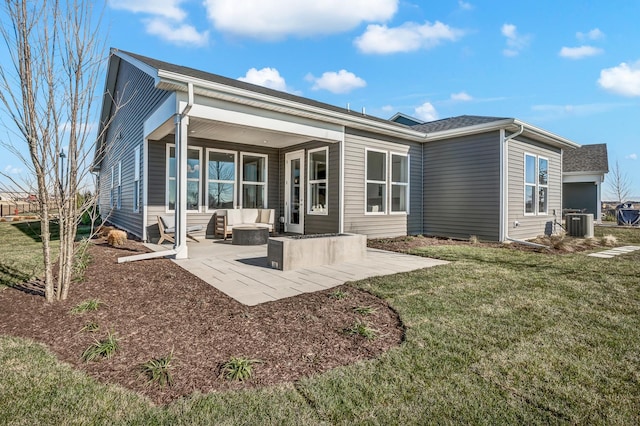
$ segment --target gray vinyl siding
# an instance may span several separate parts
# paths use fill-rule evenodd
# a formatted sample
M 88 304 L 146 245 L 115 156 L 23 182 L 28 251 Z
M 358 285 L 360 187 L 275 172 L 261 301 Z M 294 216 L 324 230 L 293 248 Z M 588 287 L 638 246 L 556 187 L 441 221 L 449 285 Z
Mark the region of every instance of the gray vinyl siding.
M 347 129 L 345 136 L 344 183 L 344 232 L 364 234 L 369 238 L 392 237 L 410 234 L 419 234 L 421 230 L 422 215 L 421 196 L 421 173 L 422 167 L 421 156 L 422 148 L 420 144 L 362 132 L 351 129 Z M 395 153 L 409 154 L 409 214 L 390 214 L 388 210 L 385 214 L 365 214 L 365 152 L 367 148 L 387 151 L 388 155 Z M 387 179 L 387 192 L 390 183 Z
M 561 174 L 562 156 L 561 150 L 520 136 L 508 142 L 508 202 L 507 233 L 510 238 L 519 239 L 530 239 L 551 232 L 557 231 L 557 227 L 554 228 L 554 219 L 561 222 L 562 196 L 562 178 Z M 543 157 L 549 160 L 548 214 L 535 215 L 525 214 L 524 187 L 524 175 L 525 153 Z M 554 209 L 557 214 L 554 218 Z
M 221 141 L 196 138 L 188 138 L 188 148 L 202 148 L 202 178 L 200 183 L 201 203 L 200 212 L 187 212 L 187 226 L 202 225 L 203 231 L 191 233 L 196 237 L 207 237 L 212 238 L 214 233 L 213 222 L 214 210 L 207 211 L 206 204 L 207 181 L 206 174 L 206 148 L 212 148 L 233 151 L 237 154 L 238 179 L 240 179 L 240 153 L 268 154 L 267 173 L 267 207 L 275 209 L 276 222 L 281 212 L 279 206 L 279 182 L 280 178 L 278 150 L 261 146 L 241 144 L 237 144 Z M 149 164 L 148 170 L 149 188 L 147 212 L 147 224 L 148 240 L 155 241 L 160 237 L 157 225 L 157 215 L 173 215 L 174 213 L 168 213 L 166 203 L 166 159 L 167 145 L 176 143 L 174 136 L 170 135 L 159 141 L 149 141 Z M 241 187 L 236 180 L 236 202 L 239 203 L 241 198 Z M 275 223 L 276 231 L 279 224 Z
M 598 204 L 598 186 L 593 182 L 578 182 L 574 183 L 563 183 L 563 209 L 574 209 L 583 210 L 587 213 L 592 213 L 596 219 L 599 211 Z
M 304 149 L 305 176 L 303 178 L 303 185 L 305 193 L 304 222 L 304 234 L 310 234 L 333 233 L 339 232 L 340 204 L 340 143 L 331 143 L 329 144 L 315 141 L 310 143 L 301 144 L 280 150 L 280 165 L 281 171 L 279 185 L 279 201 L 278 210 L 284 217 L 285 183 L 285 154 L 291 152 L 298 151 Z M 327 204 L 328 210 L 326 215 L 308 214 L 309 191 L 308 190 L 308 151 L 324 147 L 329 147 L 328 158 L 328 197 Z M 284 231 L 282 224 L 276 223 L 276 229 L 281 232 Z
M 424 233 L 428 235 L 467 239 L 473 234 L 481 240 L 494 241 L 499 240 L 500 195 L 500 135 L 497 131 L 439 141 L 424 143 Z
M 100 211 L 103 219 L 137 236 L 142 238 L 144 180 L 142 174 L 144 161 L 143 143 L 144 121 L 170 93 L 155 88 L 153 79 L 135 67 L 124 61 L 120 61 L 114 97 L 122 106 L 116 111 L 108 128 L 106 134 L 105 156 L 101 164 L 99 184 L 100 198 Z M 118 162 L 121 162 L 121 209 L 111 208 L 109 204 L 111 185 L 111 170 L 113 165 L 117 174 Z M 139 195 L 140 207 L 137 212 L 133 212 L 135 159 L 134 152 L 136 146 L 140 146 L 140 191 Z

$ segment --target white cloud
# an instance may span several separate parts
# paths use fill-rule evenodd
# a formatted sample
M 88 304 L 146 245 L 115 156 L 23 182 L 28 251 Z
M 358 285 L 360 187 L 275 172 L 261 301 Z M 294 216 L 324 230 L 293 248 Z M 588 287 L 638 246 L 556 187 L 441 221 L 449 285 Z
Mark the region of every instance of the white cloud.
M 574 116 L 586 116 L 604 113 L 615 109 L 628 107 L 627 103 L 592 103 L 590 104 L 567 104 L 563 105 L 545 104 L 535 105 L 530 108 L 534 111 L 541 112 L 553 117 L 558 118 L 569 115 Z
M 364 53 L 377 54 L 387 54 L 401 52 L 408 52 L 420 49 L 427 49 L 435 47 L 444 41 L 455 41 L 464 35 L 462 30 L 456 29 L 437 21 L 432 24 L 428 22 L 422 25 L 412 22 L 408 22 L 398 27 L 389 28 L 385 25 L 374 24 L 368 25 L 365 33 L 356 39 L 354 43 L 359 50 Z
M 9 175 L 18 175 L 22 173 L 23 171 L 23 169 L 11 165 L 7 165 L 3 170 L 4 174 Z
M 317 78 L 309 74 L 306 79 L 315 83 L 311 89 L 316 90 L 324 89 L 336 94 L 347 93 L 355 89 L 367 86 L 366 85 L 366 81 L 352 73 L 343 69 L 337 72 L 324 72 L 321 77 Z
M 501 28 L 502 35 L 506 37 L 507 48 L 502 51 L 505 56 L 512 57 L 517 56 L 520 52 L 528 46 L 530 41 L 531 37 L 530 35 L 521 35 L 519 34 L 515 25 L 505 23 Z
M 209 40 L 209 31 L 198 32 L 192 25 L 171 22 L 162 18 L 153 18 L 145 21 L 145 26 L 147 33 L 157 36 L 166 41 L 176 44 L 198 47 L 207 45 Z
M 474 7 L 471 3 L 463 1 L 464 0 L 459 0 L 458 3 L 459 6 L 461 10 L 473 10 L 474 8 Z
M 352 29 L 364 22 L 374 22 L 387 21 L 397 12 L 398 0 L 325 0 L 319 1 L 297 0 L 269 0 L 249 1 L 227 0 L 204 0 L 208 18 L 218 30 L 238 35 L 263 39 L 279 39 L 289 35 L 304 36 L 338 33 Z
M 603 49 L 586 45 L 578 47 L 562 47 L 559 53 L 560 56 L 565 58 L 572 59 L 581 59 L 587 57 L 598 55 L 603 53 Z
M 278 70 L 274 68 L 266 67 L 259 70 L 252 68 L 247 71 L 245 77 L 239 77 L 238 80 L 254 84 L 273 89 L 281 91 L 288 91 L 285 79 L 280 75 Z
M 451 94 L 450 99 L 454 101 L 462 101 L 464 102 L 473 100 L 473 97 L 466 93 L 467 92 L 461 91 L 463 92 L 455 93 Z
M 415 108 L 414 113 L 416 117 L 427 122 L 437 120 L 439 116 L 434 106 L 430 102 L 426 102 L 420 106 Z
M 179 7 L 183 0 L 109 0 L 108 2 L 110 7 L 114 9 L 124 10 L 135 13 L 142 13 L 159 16 L 178 21 L 184 20 L 187 16 L 186 12 Z
M 631 153 L 633 154 L 630 154 L 626 156 L 625 155 L 625 159 L 637 160 L 638 159 L 638 155 L 635 153 Z
M 386 105 L 382 107 L 381 110 L 387 113 L 390 112 L 394 111 L 396 109 L 391 105 Z
M 596 28 L 591 30 L 586 33 L 578 32 L 576 34 L 576 38 L 579 40 L 596 40 L 604 38 L 605 35 L 600 29 Z
M 598 82 L 601 87 L 610 92 L 621 95 L 631 97 L 640 96 L 640 61 L 631 64 L 623 63 L 615 67 L 605 69 L 601 70 Z

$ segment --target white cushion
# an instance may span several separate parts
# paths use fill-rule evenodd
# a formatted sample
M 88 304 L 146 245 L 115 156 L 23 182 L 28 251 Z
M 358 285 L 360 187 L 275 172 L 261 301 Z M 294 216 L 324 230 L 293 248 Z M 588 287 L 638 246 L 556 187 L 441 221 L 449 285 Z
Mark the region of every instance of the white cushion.
M 227 210 L 227 225 L 241 224 L 242 223 L 242 214 L 240 210 L 236 209 L 231 209 Z
M 258 209 L 254 209 L 251 208 L 247 209 L 241 209 L 242 219 L 242 223 L 247 224 L 254 224 L 259 221 L 258 220 Z
M 274 210 L 272 209 L 261 209 L 260 212 L 259 218 L 259 222 L 265 224 L 269 224 L 273 223 L 273 214 Z

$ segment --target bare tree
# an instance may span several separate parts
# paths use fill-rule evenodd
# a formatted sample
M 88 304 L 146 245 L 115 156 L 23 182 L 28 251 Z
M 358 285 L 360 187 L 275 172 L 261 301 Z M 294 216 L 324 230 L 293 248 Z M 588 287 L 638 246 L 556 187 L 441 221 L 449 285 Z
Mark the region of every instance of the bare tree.
M 631 182 L 627 174 L 622 171 L 619 164 L 617 160 L 613 169 L 610 173 L 608 177 L 608 185 L 611 192 L 614 197 L 616 197 L 616 201 L 619 203 L 623 203 L 627 201 L 630 195 Z
M 95 91 L 105 50 L 98 32 L 100 17 L 94 13 L 93 2 L 73 0 L 5 0 L 0 32 L 8 49 L 10 60 L 0 64 L 0 105 L 17 129 L 15 133 L 20 142 L 5 141 L 4 145 L 10 147 L 13 153 L 21 156 L 25 145 L 29 153 L 23 157 L 24 163 L 35 178 L 40 214 L 42 246 L 44 261 L 45 298 L 49 302 L 66 299 L 72 277 L 78 219 L 84 208 L 78 205 L 77 195 L 87 177 L 94 138 L 90 140 Z M 54 280 L 50 222 L 53 211 L 57 210 L 59 219 L 60 231 L 60 249 L 57 278 Z

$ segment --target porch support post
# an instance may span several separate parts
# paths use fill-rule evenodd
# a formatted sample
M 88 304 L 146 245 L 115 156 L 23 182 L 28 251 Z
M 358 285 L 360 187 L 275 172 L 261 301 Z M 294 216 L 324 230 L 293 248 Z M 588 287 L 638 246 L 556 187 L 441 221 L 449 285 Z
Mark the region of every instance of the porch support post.
M 176 126 L 175 139 L 176 161 L 176 190 L 177 188 L 175 215 L 176 222 L 175 243 L 174 249 L 176 250 L 175 259 L 184 259 L 188 257 L 188 252 L 186 240 L 187 216 L 187 144 L 189 117 L 178 114 L 175 122 Z

